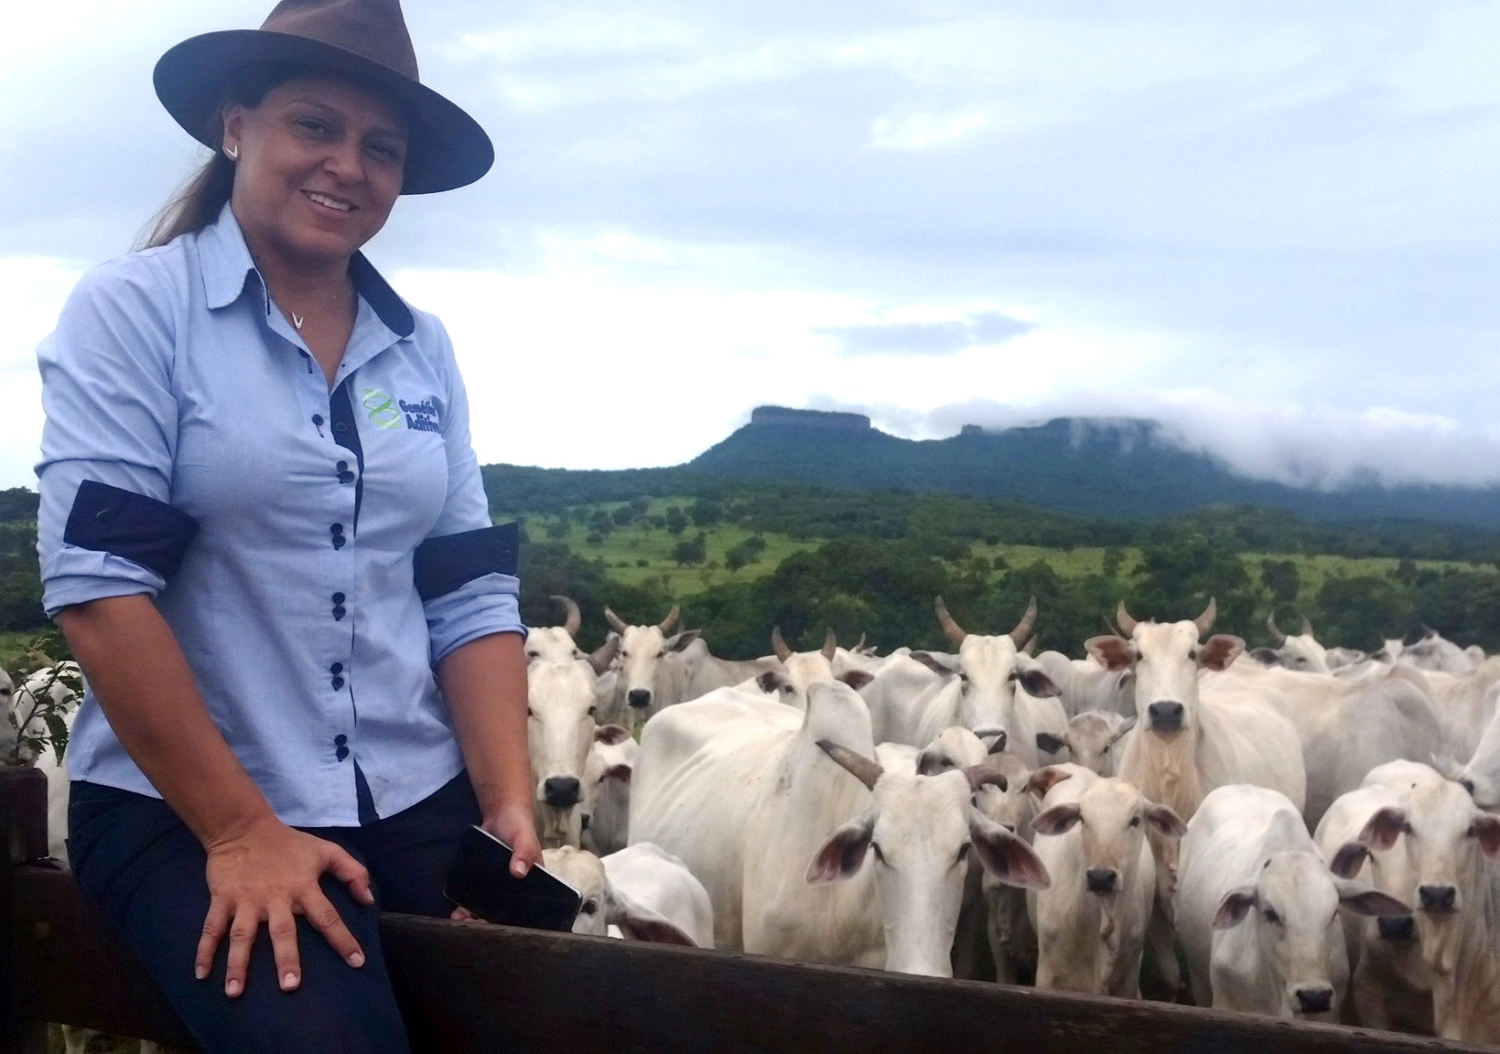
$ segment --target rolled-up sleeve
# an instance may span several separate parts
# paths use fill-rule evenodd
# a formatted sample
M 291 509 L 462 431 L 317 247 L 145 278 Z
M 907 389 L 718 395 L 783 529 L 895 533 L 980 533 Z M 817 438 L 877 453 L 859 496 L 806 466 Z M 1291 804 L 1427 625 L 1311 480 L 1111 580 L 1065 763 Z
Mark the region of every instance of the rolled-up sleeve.
M 467 396 L 446 333 L 440 333 L 440 342 L 447 371 L 447 407 L 443 415 L 442 432 L 447 458 L 448 487 L 444 505 L 436 525 L 415 553 L 414 566 L 417 587 L 423 603 L 431 642 L 431 661 L 435 667 L 451 651 L 470 641 L 494 633 L 527 633 L 519 614 L 519 579 L 516 574 L 520 531 L 516 524 L 493 525 L 477 459 L 471 445 Z
M 45 418 L 38 474 L 40 497 L 38 550 L 48 616 L 67 606 L 106 597 L 144 593 L 155 597 L 175 571 L 198 527 L 193 519 L 171 505 L 171 482 L 179 412 L 171 383 L 175 336 L 168 296 L 143 257 L 133 257 L 97 268 L 81 280 L 63 308 L 56 331 L 38 347 Z

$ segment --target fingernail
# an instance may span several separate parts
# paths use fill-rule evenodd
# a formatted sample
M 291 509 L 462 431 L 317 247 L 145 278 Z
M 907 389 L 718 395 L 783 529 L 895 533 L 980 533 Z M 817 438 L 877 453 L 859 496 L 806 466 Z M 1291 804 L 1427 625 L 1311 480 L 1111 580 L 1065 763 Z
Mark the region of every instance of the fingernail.
M 529 866 L 524 863 L 519 863 L 515 870 L 516 877 L 521 878 L 525 877 L 529 870 Z
M 347 960 L 350 966 L 358 968 L 363 966 L 365 962 L 365 958 L 361 952 L 355 952 L 350 955 Z
M 227 995 L 233 997 L 239 995 L 242 987 L 241 982 L 237 980 L 231 980 L 226 983 L 225 991 Z
M 207 968 L 200 964 L 195 964 L 194 973 L 196 979 L 201 981 L 207 977 L 208 972 Z
M 299 979 L 297 974 L 292 972 L 287 972 L 282 979 L 282 986 L 284 990 L 290 990 L 297 986 Z

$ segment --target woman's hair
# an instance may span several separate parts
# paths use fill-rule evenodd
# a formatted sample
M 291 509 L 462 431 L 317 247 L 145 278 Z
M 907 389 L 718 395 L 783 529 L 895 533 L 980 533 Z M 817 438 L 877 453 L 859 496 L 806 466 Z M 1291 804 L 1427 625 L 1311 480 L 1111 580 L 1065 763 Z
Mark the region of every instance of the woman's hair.
M 285 80 L 299 76 L 319 76 L 318 70 L 291 64 L 268 64 L 240 69 L 231 74 L 222 93 L 221 103 L 214 109 L 204 138 L 213 144 L 214 153 L 185 184 L 181 186 L 149 222 L 138 249 L 160 246 L 183 234 L 200 230 L 214 222 L 231 195 L 236 165 L 219 150 L 222 141 L 224 109 L 231 105 L 257 106 L 272 87 Z

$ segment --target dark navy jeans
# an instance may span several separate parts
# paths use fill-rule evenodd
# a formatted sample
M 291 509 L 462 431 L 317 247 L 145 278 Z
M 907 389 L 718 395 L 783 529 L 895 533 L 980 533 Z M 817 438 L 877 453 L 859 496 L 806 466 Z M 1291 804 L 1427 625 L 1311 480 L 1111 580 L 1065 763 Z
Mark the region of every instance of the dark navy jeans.
M 193 978 L 195 952 L 209 904 L 205 875 L 206 853 L 197 839 L 162 800 L 82 781 L 71 783 L 69 850 L 72 866 L 84 893 L 116 927 L 202 1047 L 209 1052 L 332 1052 L 396 1054 L 410 1049 L 385 966 L 378 931 L 377 909 L 446 917 L 452 909 L 442 894 L 446 872 L 466 826 L 480 822 L 479 808 L 467 776 L 462 773 L 433 795 L 399 814 L 357 827 L 303 829 L 341 845 L 370 869 L 377 907 L 358 904 L 341 881 L 325 874 L 321 886 L 366 954 L 364 967 L 350 968 L 303 917 L 296 917 L 303 979 L 295 992 L 280 991 L 268 933 L 263 923 L 253 947 L 244 993 L 233 1000 L 223 994 L 228 938 L 221 941 L 213 971 L 203 982 Z

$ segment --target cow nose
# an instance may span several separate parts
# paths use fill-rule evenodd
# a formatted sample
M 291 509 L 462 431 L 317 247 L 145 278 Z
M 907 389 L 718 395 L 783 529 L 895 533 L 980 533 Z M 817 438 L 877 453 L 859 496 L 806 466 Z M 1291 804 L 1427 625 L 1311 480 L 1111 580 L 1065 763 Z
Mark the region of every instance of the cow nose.
M 1449 885 L 1424 885 L 1418 886 L 1419 898 L 1421 910 L 1436 912 L 1450 912 L 1456 909 L 1456 887 Z
M 1151 703 L 1147 708 L 1151 729 L 1158 731 L 1177 731 L 1181 729 L 1185 709 L 1183 703 L 1164 701 Z
M 1091 868 L 1086 871 L 1087 892 L 1098 894 L 1106 894 L 1116 892 L 1119 874 L 1113 869 Z
M 566 808 L 577 804 L 580 799 L 581 783 L 576 777 L 555 776 L 545 779 L 543 786 L 544 797 L 547 804 L 555 807 Z
M 633 707 L 640 708 L 645 708 L 649 706 L 651 702 L 651 691 L 644 689 L 635 689 L 629 691 L 627 695 L 628 704 Z
M 1007 742 L 1007 732 L 1003 729 L 985 728 L 975 730 L 975 736 L 985 743 L 989 753 L 996 753 L 1004 750 Z
M 1329 1011 L 1332 1005 L 1333 993 L 1331 986 L 1319 985 L 1299 987 L 1295 992 L 1298 1008 L 1303 1013 L 1321 1013 Z
M 1377 927 L 1380 938 L 1384 940 L 1410 940 L 1414 935 L 1414 920 L 1412 916 L 1380 916 L 1377 920 Z

